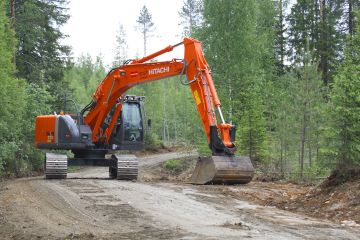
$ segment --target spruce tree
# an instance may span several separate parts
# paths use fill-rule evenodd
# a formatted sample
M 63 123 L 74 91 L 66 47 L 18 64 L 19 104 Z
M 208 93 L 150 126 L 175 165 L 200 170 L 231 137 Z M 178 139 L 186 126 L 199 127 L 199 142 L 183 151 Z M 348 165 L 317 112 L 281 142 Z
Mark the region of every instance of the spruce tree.
M 343 55 L 343 47 L 348 27 L 352 28 L 351 13 L 348 21 L 347 19 L 348 11 L 352 11 L 346 7 L 346 3 L 341 0 L 328 1 L 322 0 L 299 0 L 292 6 L 290 15 L 287 17 L 289 23 L 288 38 L 289 49 L 288 54 L 290 60 L 293 65 L 304 64 L 304 60 L 301 53 L 306 49 L 306 39 L 309 38 L 309 50 L 314 53 L 312 62 L 317 63 L 322 76 L 323 81 L 327 86 L 332 82 L 333 76 L 336 72 L 336 66 L 342 61 Z
M 16 41 L 13 29 L 11 27 L 9 19 L 6 15 L 5 1 L 1 0 L 0 3 L 0 54 L 0 101 L 1 105 L 0 110 L 0 174 L 1 176 L 4 170 L 11 170 L 12 172 L 19 173 L 20 169 L 20 164 L 21 158 L 16 155 L 20 155 L 23 139 L 23 130 L 25 106 L 27 100 L 26 97 L 26 84 L 25 82 L 14 77 L 15 69 L 13 62 L 13 58 L 14 54 Z
M 144 5 L 137 20 L 138 25 L 137 28 L 140 32 L 142 34 L 144 46 L 144 56 L 146 56 L 147 52 L 147 43 L 150 36 L 150 33 L 153 32 L 155 27 L 153 22 L 152 21 L 152 16 L 147 7 Z
M 296 107 L 295 112 L 297 116 L 297 122 L 296 126 L 300 141 L 299 158 L 300 174 L 300 178 L 303 179 L 304 168 L 305 164 L 311 167 L 313 162 L 314 157 L 313 156 L 317 145 L 315 135 L 318 129 L 318 125 L 317 124 L 319 116 L 318 112 L 322 99 L 321 91 L 322 87 L 321 76 L 318 71 L 316 64 L 311 63 L 312 54 L 309 50 L 309 40 L 307 40 L 306 50 L 303 54 L 304 64 L 302 67 L 297 68 L 299 79 L 296 83 L 295 94 L 295 105 Z
M 356 24 L 356 33 L 353 37 L 349 37 L 347 43 L 345 51 L 345 58 L 344 62 L 340 67 L 338 73 L 335 77 L 331 96 L 333 108 L 330 114 L 333 121 L 332 130 L 335 142 L 334 148 L 335 148 L 336 158 L 338 161 L 339 167 L 348 167 L 356 164 L 360 165 L 360 114 L 360 78 L 359 74 L 360 70 L 360 28 L 359 24 Z M 357 13 L 357 17 L 359 20 L 360 15 Z
M 67 0 L 55 0 L 51 1 L 45 0 L 20 0 L 15 2 L 15 17 L 14 26 L 16 33 L 16 37 L 18 41 L 15 60 L 16 58 L 17 77 L 25 79 L 30 83 L 42 86 L 47 87 L 51 94 L 57 97 L 54 106 L 59 102 L 62 102 L 64 92 L 68 92 L 68 84 L 62 81 L 65 68 L 65 64 L 70 53 L 70 48 L 60 42 L 66 37 L 59 29 L 66 23 L 69 18 L 66 6 Z
M 254 159 L 261 159 L 266 153 L 266 123 L 264 97 L 264 85 L 268 78 L 272 73 L 273 44 L 272 23 L 274 18 L 273 11 L 272 1 L 237 1 L 233 0 L 213 1 L 204 1 L 204 26 L 194 35 L 202 40 L 204 44 L 205 55 L 209 64 L 212 69 L 212 75 L 222 103 L 226 120 L 237 125 L 237 140 L 239 144 L 239 153 L 249 155 Z M 267 16 L 262 19 L 261 16 Z
M 275 51 L 275 61 L 277 73 L 277 75 L 281 75 L 284 74 L 285 69 L 284 62 L 285 64 L 286 50 L 286 41 L 285 37 L 286 27 L 285 22 L 286 24 L 286 19 L 285 10 L 288 4 L 288 0 L 279 0 L 277 1 L 276 10 L 276 17 L 274 26 L 276 34 L 274 45 Z

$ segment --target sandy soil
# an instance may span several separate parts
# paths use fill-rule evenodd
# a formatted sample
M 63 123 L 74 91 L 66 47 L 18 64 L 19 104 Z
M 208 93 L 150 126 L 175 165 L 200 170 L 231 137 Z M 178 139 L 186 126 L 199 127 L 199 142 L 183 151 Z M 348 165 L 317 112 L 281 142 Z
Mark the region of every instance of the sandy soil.
M 108 170 L 103 167 L 85 168 L 76 173 L 69 174 L 69 180 L 45 180 L 41 177 L 27 178 L 5 182 L 0 185 L 0 239 L 240 239 L 244 238 L 261 239 L 360 239 L 360 228 L 345 226 L 325 220 L 318 219 L 272 207 L 259 205 L 254 201 L 247 201 L 238 193 L 243 191 L 252 192 L 256 195 L 256 191 L 267 192 L 259 183 L 252 183 L 242 186 L 196 186 L 179 182 L 151 182 L 148 177 L 146 182 L 141 179 L 137 182 L 107 180 Z M 140 171 L 150 170 L 152 165 L 168 159 L 183 157 L 173 153 L 169 155 L 159 155 L 152 158 L 141 158 Z

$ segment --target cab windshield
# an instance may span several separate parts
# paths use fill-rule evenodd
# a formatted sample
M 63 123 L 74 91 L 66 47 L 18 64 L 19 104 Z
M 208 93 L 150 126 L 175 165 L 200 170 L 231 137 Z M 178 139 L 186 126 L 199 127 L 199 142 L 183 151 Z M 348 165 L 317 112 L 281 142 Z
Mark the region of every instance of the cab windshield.
M 123 104 L 122 111 L 123 116 L 124 132 L 124 140 L 127 141 L 142 141 L 142 123 L 141 118 L 140 105 L 136 103 L 125 103 L 127 104 Z

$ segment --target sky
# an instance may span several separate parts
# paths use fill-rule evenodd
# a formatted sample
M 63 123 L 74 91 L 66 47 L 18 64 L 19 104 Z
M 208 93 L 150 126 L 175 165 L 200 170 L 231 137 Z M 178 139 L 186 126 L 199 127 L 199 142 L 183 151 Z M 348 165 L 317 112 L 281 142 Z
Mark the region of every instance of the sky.
M 135 29 L 140 11 L 145 4 L 152 15 L 152 20 L 156 27 L 152 37 L 148 40 L 147 50 L 147 54 L 157 51 L 169 45 L 172 45 L 182 41 L 182 28 L 179 24 L 181 20 L 178 13 L 182 6 L 184 0 L 82 0 L 70 0 L 68 5 L 70 17 L 66 25 L 62 26 L 62 31 L 70 36 L 62 41 L 72 47 L 72 55 L 75 59 L 82 54 L 89 54 L 94 57 L 102 55 L 104 60 L 105 65 L 109 66 L 113 60 L 116 35 L 120 23 L 124 26 L 127 35 L 128 51 L 128 58 L 134 58 L 137 56 L 142 57 L 144 52 L 142 35 Z M 182 49 L 178 49 L 172 53 L 157 59 L 162 60 L 170 60 L 173 58 L 182 58 L 183 54 Z

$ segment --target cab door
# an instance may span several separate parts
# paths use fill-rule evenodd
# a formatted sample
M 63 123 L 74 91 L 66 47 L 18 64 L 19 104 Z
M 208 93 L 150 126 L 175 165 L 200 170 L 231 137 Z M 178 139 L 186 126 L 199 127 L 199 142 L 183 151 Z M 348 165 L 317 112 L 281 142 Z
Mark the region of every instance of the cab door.
M 144 141 L 144 135 L 143 116 L 141 104 L 140 102 L 124 102 L 122 108 L 119 121 L 117 121 L 121 123 L 114 128 L 112 136 L 110 140 L 110 144 L 114 145 L 113 149 L 124 150 L 139 150 L 143 149 Z

